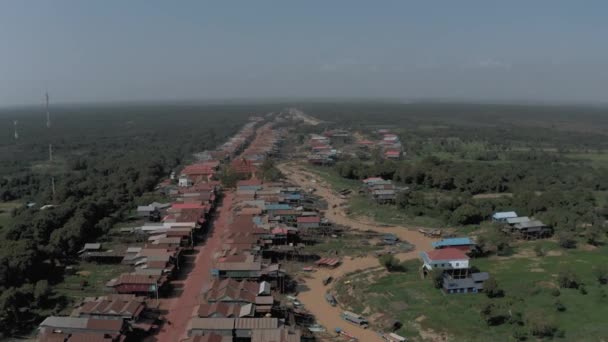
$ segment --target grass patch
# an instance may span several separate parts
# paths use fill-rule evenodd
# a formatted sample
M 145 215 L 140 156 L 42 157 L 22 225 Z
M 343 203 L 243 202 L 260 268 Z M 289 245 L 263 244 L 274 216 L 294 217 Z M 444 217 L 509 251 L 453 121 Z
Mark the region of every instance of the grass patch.
M 368 240 L 370 239 L 360 235 L 346 234 L 336 238 L 328 237 L 324 238 L 314 245 L 306 247 L 306 251 L 310 253 L 317 254 L 321 256 L 344 256 L 365 255 L 371 252 L 382 249 L 380 246 L 376 246 Z
M 405 224 L 410 225 L 414 225 L 428 227 L 435 227 L 442 226 L 441 220 L 425 216 L 411 217 L 395 205 L 377 204 L 365 196 L 361 195 L 356 195 L 349 200 L 350 210 L 350 216 L 355 217 L 361 216 L 370 218 L 379 223 L 393 225 L 401 225 Z
M 332 168 L 316 166 L 307 166 L 307 170 L 312 172 L 320 177 L 331 186 L 334 190 L 338 191 L 344 189 L 358 190 L 361 187 L 362 183 L 356 180 L 347 179 L 342 177 L 335 172 Z
M 357 299 L 352 305 L 353 310 L 369 310 L 368 317 L 373 313 L 383 313 L 404 323 L 401 333 L 408 336 L 415 336 L 415 320 L 422 316 L 427 317 L 419 323 L 423 328 L 432 329 L 437 332 L 447 332 L 454 340 L 479 341 L 495 340 L 500 341 L 511 341 L 513 332 L 518 327 L 507 323 L 494 327 L 487 326 L 480 316 L 480 309 L 489 302 L 499 303 L 510 307 L 513 312 L 521 312 L 524 316 L 531 311 L 540 311 L 545 317 L 554 317 L 560 329 L 564 330 L 566 340 L 598 340 L 608 335 L 608 325 L 604 324 L 608 313 L 608 300 L 604 295 L 608 290 L 608 286 L 600 286 L 593 276 L 593 267 L 608 263 L 608 247 L 591 252 L 577 250 L 565 252 L 558 256 L 501 259 L 495 258 L 473 260 L 473 264 L 492 275 L 507 295 L 503 298 L 489 299 L 483 294 L 444 295 L 440 290 L 434 289 L 430 280 L 423 280 L 415 270 L 420 266 L 418 261 L 410 261 L 410 272 L 388 274 L 364 286 L 351 287 L 343 282 L 357 276 L 346 277 L 338 285 L 338 299 L 352 297 Z M 566 311 L 557 313 L 554 303 L 557 298 L 551 295 L 551 289 L 555 286 L 557 273 L 564 268 L 572 268 L 585 284 L 588 294 L 584 295 L 574 289 L 561 289 L 559 300 L 566 306 Z M 402 303 L 405 309 L 397 310 L 390 310 L 392 303 Z M 553 248 L 550 242 L 546 248 Z
M 586 161 L 590 162 L 593 167 L 608 167 L 608 153 L 593 152 L 585 153 L 568 153 L 564 156 L 577 160 Z
M 109 265 L 103 264 L 87 263 L 83 262 L 76 266 L 76 273 L 71 275 L 66 275 L 61 283 L 55 285 L 54 288 L 57 294 L 65 296 L 72 303 L 79 301 L 85 297 L 98 296 L 110 293 L 110 289 L 105 286 L 108 281 L 119 276 L 122 273 L 128 272 L 132 271 L 132 267 L 128 265 L 115 264 Z M 83 286 L 84 281 L 88 284 Z
M 0 204 L 0 230 L 4 227 L 8 227 L 11 223 L 12 222 L 11 211 L 16 208 L 22 205 L 21 204 L 20 202 L 3 202 L 1 203 Z

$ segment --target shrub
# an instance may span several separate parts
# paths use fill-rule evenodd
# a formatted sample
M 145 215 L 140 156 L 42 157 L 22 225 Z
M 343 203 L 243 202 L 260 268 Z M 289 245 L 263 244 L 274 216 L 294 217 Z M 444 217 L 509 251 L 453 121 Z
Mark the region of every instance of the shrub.
M 600 265 L 594 268 L 594 274 L 599 284 L 602 285 L 608 284 L 608 266 L 604 265 Z
M 580 285 L 579 288 L 580 293 L 583 295 L 587 295 L 588 292 L 587 291 L 585 286 L 584 285 Z
M 566 310 L 566 308 L 564 304 L 561 301 L 557 300 L 554 305 L 555 305 L 555 307 L 558 312 L 562 312 Z
M 434 287 L 437 289 L 441 289 L 443 286 L 443 272 L 438 270 L 433 270 L 433 272 L 431 274 L 431 278 L 433 282 Z
M 537 244 L 534 248 L 535 253 L 537 257 L 545 256 L 545 251 L 542 247 L 542 246 Z
M 560 287 L 563 288 L 573 288 L 577 289 L 580 285 L 580 281 L 578 277 L 572 270 L 568 269 L 559 272 L 558 277 L 558 282 Z
M 504 308 L 498 306 L 493 303 L 488 303 L 482 308 L 481 313 L 482 318 L 486 321 L 487 325 L 491 326 L 495 326 L 500 325 L 504 323 L 508 320 L 508 314 Z
M 390 272 L 404 272 L 407 270 L 406 266 L 399 261 L 394 255 L 390 254 L 385 254 L 379 257 L 379 262 Z
M 558 240 L 558 244 L 563 248 L 569 249 L 576 248 L 576 241 L 574 236 L 575 235 L 570 232 L 562 232 L 557 235 Z
M 498 283 L 496 281 L 493 277 L 490 277 L 484 284 L 484 290 L 489 298 L 503 297 L 504 295 L 504 291 L 498 287 Z
M 524 329 L 520 328 L 513 331 L 513 338 L 517 341 L 526 341 L 528 338 L 528 334 Z
M 551 290 L 551 295 L 555 297 L 559 297 L 561 294 L 560 290 L 556 288 L 555 288 Z
M 527 320 L 527 324 L 529 328 L 532 335 L 539 338 L 551 338 L 556 334 L 558 330 L 557 325 L 552 317 L 548 317 L 547 315 L 539 312 L 529 314 Z

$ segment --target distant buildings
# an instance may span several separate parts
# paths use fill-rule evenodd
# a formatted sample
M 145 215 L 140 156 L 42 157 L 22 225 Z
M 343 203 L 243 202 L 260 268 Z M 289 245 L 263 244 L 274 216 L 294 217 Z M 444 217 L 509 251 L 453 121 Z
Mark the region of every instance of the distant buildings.
M 533 239 L 549 237 L 553 234 L 553 228 L 539 220 L 530 218 L 526 216 L 519 217 L 516 212 L 510 211 L 512 212 L 498 212 L 492 215 L 492 221 L 494 222 L 503 224 L 503 231 L 514 235 L 519 238 L 526 239 Z

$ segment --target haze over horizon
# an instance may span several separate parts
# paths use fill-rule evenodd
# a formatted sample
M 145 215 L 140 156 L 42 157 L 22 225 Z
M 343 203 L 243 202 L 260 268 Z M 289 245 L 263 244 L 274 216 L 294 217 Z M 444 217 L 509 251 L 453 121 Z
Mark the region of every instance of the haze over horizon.
M 54 2 L 32 1 L 5 1 L 0 7 L 0 106 L 42 103 L 44 93 L 48 88 L 54 102 L 107 102 L 286 98 L 443 99 L 481 101 L 517 101 L 603 103 L 608 99 L 608 45 L 604 42 L 608 32 L 608 2 L 588 1 L 583 4 L 570 1 L 514 1 L 498 3 L 476 0 L 453 2 L 410 1 L 406 2 L 323 1 L 293 2 L 266 1 L 221 3 L 201 2 L 120 1 L 87 2 L 59 0 Z

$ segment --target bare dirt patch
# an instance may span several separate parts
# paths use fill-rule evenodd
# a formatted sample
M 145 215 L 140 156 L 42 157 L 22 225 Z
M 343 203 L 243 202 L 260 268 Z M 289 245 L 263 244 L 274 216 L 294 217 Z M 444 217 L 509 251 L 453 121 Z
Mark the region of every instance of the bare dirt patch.
M 550 250 L 552 251 L 547 252 L 547 256 L 559 256 L 563 255 L 563 252 L 560 250 Z

